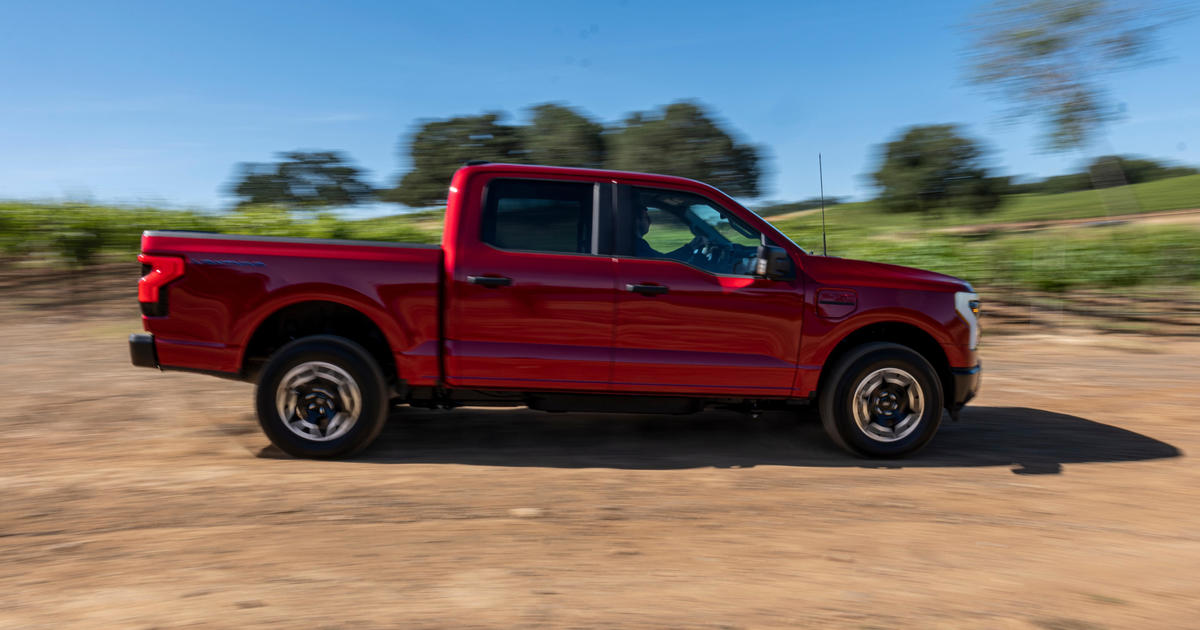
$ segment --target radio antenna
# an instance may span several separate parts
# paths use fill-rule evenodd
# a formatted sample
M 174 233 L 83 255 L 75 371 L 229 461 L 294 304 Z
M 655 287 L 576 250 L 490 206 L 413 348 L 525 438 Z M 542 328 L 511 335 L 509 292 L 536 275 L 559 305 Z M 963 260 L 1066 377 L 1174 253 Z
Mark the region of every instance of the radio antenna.
M 825 214 L 823 194 L 823 163 L 821 153 L 818 154 L 819 164 L 820 194 L 820 203 L 822 223 L 822 234 L 823 256 L 827 256 L 827 244 L 825 218 Z

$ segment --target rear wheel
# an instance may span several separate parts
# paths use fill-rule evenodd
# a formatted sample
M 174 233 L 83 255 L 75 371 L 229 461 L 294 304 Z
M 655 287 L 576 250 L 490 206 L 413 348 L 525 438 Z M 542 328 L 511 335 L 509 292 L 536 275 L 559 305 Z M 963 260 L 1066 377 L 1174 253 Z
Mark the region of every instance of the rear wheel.
M 256 390 L 256 409 L 260 425 L 273 444 L 290 455 L 307 458 L 334 458 L 352 455 L 366 447 L 377 437 L 385 422 L 388 406 L 387 387 L 378 363 L 359 345 L 342 337 L 323 335 L 298 339 L 279 349 L 260 372 Z
M 901 457 L 915 452 L 927 444 L 936 432 L 942 416 L 943 396 L 940 381 L 934 368 L 924 357 L 907 347 L 890 343 L 870 343 L 853 350 L 836 364 L 820 394 L 820 413 L 825 430 L 836 443 L 854 453 L 870 457 Z

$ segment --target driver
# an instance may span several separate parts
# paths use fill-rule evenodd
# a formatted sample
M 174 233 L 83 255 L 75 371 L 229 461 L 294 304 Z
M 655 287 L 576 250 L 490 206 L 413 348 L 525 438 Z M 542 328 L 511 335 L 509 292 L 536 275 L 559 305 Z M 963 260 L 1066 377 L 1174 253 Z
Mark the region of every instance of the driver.
M 684 261 L 688 259 L 692 249 L 689 244 L 667 253 L 660 252 L 653 248 L 644 238 L 651 228 L 651 220 L 648 210 L 645 206 L 639 206 L 637 210 L 636 222 L 637 236 L 635 242 L 635 256 L 643 258 L 673 259 Z M 698 237 L 704 244 L 708 240 Z
M 665 256 L 656 250 L 648 244 L 644 237 L 649 231 L 651 223 L 647 208 L 639 205 L 637 213 L 636 222 L 637 235 L 635 245 L 635 255 L 639 257 L 652 258 L 661 258 Z

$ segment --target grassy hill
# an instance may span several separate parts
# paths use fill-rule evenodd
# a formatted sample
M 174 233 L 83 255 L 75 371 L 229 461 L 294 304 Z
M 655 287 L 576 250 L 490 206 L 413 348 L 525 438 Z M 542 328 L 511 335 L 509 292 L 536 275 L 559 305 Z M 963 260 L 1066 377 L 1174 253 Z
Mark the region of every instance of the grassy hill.
M 826 217 L 829 254 L 919 267 L 960 276 L 978 284 L 1019 286 L 1044 290 L 1064 290 L 1086 287 L 1125 287 L 1139 285 L 1200 285 L 1200 213 L 1192 224 L 1140 225 L 1134 214 L 1200 208 L 1200 174 L 1111 189 L 1047 195 L 1019 195 L 1011 197 L 996 211 L 983 216 L 951 211 L 938 218 L 886 212 L 878 202 L 846 204 L 829 209 Z M 777 220 L 774 224 L 805 249 L 821 251 L 821 215 L 806 214 Z M 1004 225 L 1019 222 L 1088 218 L 1105 219 L 1119 214 L 1127 217 L 1119 221 L 1099 221 L 1094 225 L 1052 226 L 1033 232 Z M 947 232 L 948 227 L 988 224 L 991 229 L 962 233 Z
M 990 213 L 980 214 L 951 210 L 938 217 L 927 217 L 911 214 L 888 212 L 875 201 L 844 204 L 826 209 L 827 229 L 872 235 L 914 231 L 925 232 L 948 227 L 971 225 L 1103 217 L 1173 210 L 1200 208 L 1200 174 L 1122 187 L 1057 194 L 1029 194 L 1008 196 L 998 209 Z M 810 211 L 800 216 L 775 219 L 774 224 L 802 245 L 820 242 L 821 215 Z

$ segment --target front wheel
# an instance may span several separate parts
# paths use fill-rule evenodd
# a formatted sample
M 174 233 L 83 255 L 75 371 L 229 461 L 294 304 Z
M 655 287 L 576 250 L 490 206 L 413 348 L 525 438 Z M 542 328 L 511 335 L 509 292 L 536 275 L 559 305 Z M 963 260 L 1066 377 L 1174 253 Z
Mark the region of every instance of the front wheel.
M 870 343 L 854 349 L 835 365 L 819 396 L 820 413 L 825 430 L 838 445 L 854 453 L 870 457 L 901 457 L 915 452 L 926 445 L 936 432 L 942 416 L 943 396 L 940 380 L 933 366 L 922 356 L 908 347 L 890 343 Z
M 378 436 L 385 422 L 388 408 L 387 387 L 378 364 L 360 345 L 342 337 L 322 335 L 297 339 L 280 348 L 264 366 L 259 376 L 256 391 L 256 410 L 260 425 L 272 444 L 294 457 L 325 459 L 349 456 L 365 448 Z

